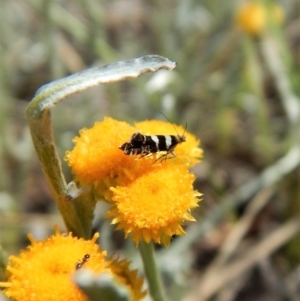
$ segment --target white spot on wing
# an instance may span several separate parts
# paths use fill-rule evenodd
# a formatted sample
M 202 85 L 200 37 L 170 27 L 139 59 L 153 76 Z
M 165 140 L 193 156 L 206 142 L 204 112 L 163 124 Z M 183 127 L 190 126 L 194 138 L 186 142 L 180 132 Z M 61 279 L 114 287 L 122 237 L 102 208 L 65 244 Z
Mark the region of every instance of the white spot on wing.
M 171 146 L 172 140 L 170 135 L 165 135 L 166 143 L 166 147 L 168 150 Z
M 157 136 L 155 135 L 151 135 L 151 138 L 156 144 L 158 147 L 159 140 Z

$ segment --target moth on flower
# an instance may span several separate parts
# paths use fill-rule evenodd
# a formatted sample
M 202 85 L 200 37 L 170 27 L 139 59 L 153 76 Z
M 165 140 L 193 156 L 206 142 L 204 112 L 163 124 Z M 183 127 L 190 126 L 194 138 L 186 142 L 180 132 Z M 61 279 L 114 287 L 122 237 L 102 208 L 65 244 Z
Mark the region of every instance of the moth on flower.
M 140 155 L 139 159 L 144 157 L 150 154 L 161 152 L 167 152 L 163 156 L 156 160 L 154 163 L 158 160 L 164 160 L 170 159 L 176 157 L 174 150 L 177 145 L 182 143 L 186 141 L 186 137 L 184 136 L 186 129 L 187 125 L 182 135 L 179 135 L 175 127 L 174 128 L 177 133 L 177 136 L 173 135 L 144 135 L 139 132 L 135 132 L 130 138 L 129 142 L 126 142 L 119 147 L 124 153 L 126 155 Z M 170 153 L 173 157 L 167 157 Z

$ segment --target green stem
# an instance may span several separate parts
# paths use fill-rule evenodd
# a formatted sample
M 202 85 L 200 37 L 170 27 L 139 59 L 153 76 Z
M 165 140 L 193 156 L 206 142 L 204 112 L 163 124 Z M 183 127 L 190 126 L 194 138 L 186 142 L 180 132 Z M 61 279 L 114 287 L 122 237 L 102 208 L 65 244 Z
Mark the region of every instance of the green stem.
M 144 269 L 148 282 L 150 295 L 154 301 L 163 301 L 165 300 L 162 283 L 161 277 L 156 263 L 154 253 L 155 255 L 154 249 L 153 242 L 147 243 L 143 241 L 139 244 L 139 248 L 143 263 L 144 267 Z

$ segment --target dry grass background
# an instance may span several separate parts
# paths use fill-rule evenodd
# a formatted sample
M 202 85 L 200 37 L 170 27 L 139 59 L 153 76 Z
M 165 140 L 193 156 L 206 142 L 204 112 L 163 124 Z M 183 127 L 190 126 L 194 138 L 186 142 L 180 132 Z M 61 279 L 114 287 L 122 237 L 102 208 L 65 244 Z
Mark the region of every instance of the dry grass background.
M 88 0 L 84 1 L 0 0 L 0 246 L 9 254 L 16 252 L 27 243 L 25 234 L 30 231 L 37 239 L 52 231 L 54 222 L 63 225 L 46 184 L 34 151 L 24 115 L 25 108 L 37 89 L 45 83 L 92 66 L 149 54 L 160 54 L 178 63 L 177 69 L 168 74 L 147 75 L 135 80 L 94 88 L 71 98 L 52 111 L 55 137 L 61 158 L 72 145 L 72 139 L 81 127 L 88 127 L 105 116 L 131 121 L 155 118 L 163 119 L 162 112 L 175 123 L 188 124 L 188 130 L 200 138 L 205 154 L 204 162 L 194 169 L 197 176 L 196 187 L 205 195 L 201 205 L 194 213 L 198 224 L 187 226 L 188 235 L 182 239 L 175 239 L 168 250 L 158 250 L 158 259 L 165 278 L 170 300 L 229 300 L 300 300 L 300 222 L 299 218 L 300 198 L 298 156 L 287 157 L 291 146 L 298 147 L 299 121 L 291 122 L 280 82 L 269 67 L 261 40 L 249 37 L 234 26 L 234 15 L 241 1 L 204 0 L 161 1 Z M 282 0 L 281 4 L 285 12 L 285 23 L 275 39 L 279 41 L 285 55 L 279 57 L 280 63 L 286 67 L 285 75 L 298 102 L 300 94 L 300 0 Z M 98 208 L 95 226 L 102 234 L 102 243 L 110 250 L 126 254 L 136 259 L 135 247 L 124 241 L 122 235 L 111 230 L 101 218 L 101 209 Z M 158 82 L 167 81 L 161 88 L 154 83 L 155 77 Z M 68 179 L 72 178 L 65 164 L 64 169 Z

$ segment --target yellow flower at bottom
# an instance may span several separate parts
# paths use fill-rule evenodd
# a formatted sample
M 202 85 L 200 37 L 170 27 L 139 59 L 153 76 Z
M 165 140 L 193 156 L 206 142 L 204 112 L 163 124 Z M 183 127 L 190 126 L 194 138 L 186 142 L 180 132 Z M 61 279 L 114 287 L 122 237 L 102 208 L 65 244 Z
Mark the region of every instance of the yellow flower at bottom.
M 84 240 L 73 237 L 71 233 L 67 235 L 60 234 L 58 228 L 55 228 L 55 234 L 44 241 L 35 241 L 31 235 L 28 235 L 32 245 L 17 256 L 9 256 L 10 263 L 7 267 L 7 270 L 10 274 L 7 282 L 0 282 L 0 287 L 4 287 L 4 294 L 16 301 L 54 300 L 59 301 L 85 301 L 89 299 L 82 293 L 72 281 L 71 278 L 76 269 L 79 265 L 86 254 L 90 256 L 83 266 L 89 268 L 95 273 L 110 273 L 120 279 L 120 274 L 114 275 L 113 269 L 114 265 L 118 266 L 118 262 L 105 259 L 106 251 L 100 251 L 99 246 L 95 243 L 99 235 L 97 232 L 91 240 Z M 136 285 L 130 288 L 133 295 L 142 297 L 141 289 L 142 283 L 139 281 L 126 281 L 124 278 L 123 282 Z M 125 270 L 122 275 L 136 275 L 135 271 Z M 141 298 L 134 298 L 135 301 Z
M 113 217 L 113 224 L 118 224 L 117 229 L 124 229 L 126 237 L 130 234 L 137 245 L 142 240 L 148 242 L 153 241 L 168 246 L 172 235 L 181 235 L 185 234 L 182 225 L 185 220 L 194 221 L 194 219 L 190 214 L 190 210 L 196 207 L 201 194 L 193 190 L 192 186 L 195 176 L 187 171 L 186 166 L 167 164 L 164 168 L 153 168 L 153 170 L 143 175 L 130 184 L 124 187 L 112 187 L 113 195 L 112 200 L 114 207 L 107 213 L 106 217 Z

